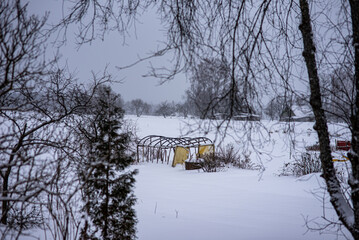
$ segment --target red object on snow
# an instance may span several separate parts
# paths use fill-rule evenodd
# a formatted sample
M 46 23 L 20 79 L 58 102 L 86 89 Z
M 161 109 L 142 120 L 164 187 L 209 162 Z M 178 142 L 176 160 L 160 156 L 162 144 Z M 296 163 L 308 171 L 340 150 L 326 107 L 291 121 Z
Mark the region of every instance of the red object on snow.
M 349 141 L 336 141 L 336 150 L 340 150 L 349 151 L 349 150 L 351 146 L 351 142 Z

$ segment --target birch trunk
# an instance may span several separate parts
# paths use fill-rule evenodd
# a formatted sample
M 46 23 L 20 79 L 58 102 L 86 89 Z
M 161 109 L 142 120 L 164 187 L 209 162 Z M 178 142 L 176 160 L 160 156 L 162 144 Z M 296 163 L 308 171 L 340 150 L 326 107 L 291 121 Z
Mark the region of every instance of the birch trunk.
M 359 176 L 357 167 L 358 163 L 358 156 L 356 152 L 357 145 L 355 141 L 353 142 L 354 144 L 352 154 L 352 165 L 354 160 L 356 164 L 353 165 L 353 173 L 351 180 L 353 209 L 346 200 L 339 183 L 332 159 L 331 152 L 329 135 L 326 116 L 322 107 L 322 103 L 315 51 L 315 45 L 313 39 L 313 33 L 311 25 L 311 21 L 308 2 L 307 0 L 299 0 L 302 20 L 299 28 L 302 34 L 303 44 L 303 56 L 306 64 L 310 87 L 311 96 L 310 97 L 310 101 L 315 117 L 315 124 L 314 128 L 318 135 L 320 146 L 320 157 L 322 165 L 323 177 L 326 183 L 327 189 L 330 195 L 330 200 L 340 220 L 351 233 L 355 239 L 359 239 L 359 230 L 358 226 L 359 220 L 359 191 L 354 190 L 359 188 Z M 352 6 L 352 15 L 359 15 L 359 10 L 353 10 Z M 357 98 L 356 106 L 359 107 L 359 99 Z M 356 133 L 354 131 L 353 136 L 353 140 L 355 140 Z M 359 81 L 357 80 L 356 86 L 358 90 Z M 356 66 L 358 64 L 358 58 L 356 58 Z M 356 124 L 357 120 L 353 123 L 359 127 L 359 124 Z M 358 31 L 353 28 L 353 32 Z M 356 57 L 358 52 L 356 48 Z M 358 74 L 356 74 L 356 78 L 358 79 Z

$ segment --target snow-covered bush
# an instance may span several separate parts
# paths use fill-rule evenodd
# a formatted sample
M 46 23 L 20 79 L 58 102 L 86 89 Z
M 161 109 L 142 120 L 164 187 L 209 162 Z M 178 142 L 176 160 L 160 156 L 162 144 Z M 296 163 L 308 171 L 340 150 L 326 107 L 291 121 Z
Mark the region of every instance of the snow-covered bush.
M 224 167 L 225 165 L 221 158 L 217 158 L 219 157 L 215 154 L 215 155 L 210 154 L 212 155 L 205 155 L 205 157 L 199 163 L 199 164 L 201 168 L 204 172 L 216 172 L 221 171 Z
M 232 145 L 234 144 L 228 144 L 227 146 L 223 147 L 219 147 L 219 151 L 217 152 L 215 157 L 225 164 L 230 164 L 235 165 L 239 162 L 240 158 L 239 150 L 235 149 L 236 148 Z
M 255 164 L 251 161 L 250 156 L 249 154 L 243 154 L 241 155 L 239 150 L 234 148 L 233 144 L 229 144 L 225 147 L 219 147 L 219 151 L 217 152 L 213 155 L 209 155 L 203 159 L 204 160 L 200 163 L 203 170 L 203 171 L 208 172 L 216 172 L 222 169 L 223 167 L 228 166 L 232 166 L 237 167 L 243 169 L 252 169 L 250 170 L 256 169 L 256 164 Z
M 286 175 L 284 176 L 293 175 L 297 177 L 313 173 L 321 172 L 321 164 L 319 156 L 319 152 L 311 151 L 307 151 L 305 152 L 300 154 L 300 156 L 295 156 L 295 158 L 294 162 L 286 163 L 284 164 L 281 175 Z
M 216 153 L 216 157 L 220 159 L 224 164 L 229 165 L 243 169 L 252 169 L 250 170 L 256 169 L 256 164 L 254 164 L 250 158 L 250 154 L 246 154 L 246 153 L 241 154 L 239 150 L 234 147 L 233 144 L 228 144 L 226 147 L 222 148 L 220 146 L 218 153 Z

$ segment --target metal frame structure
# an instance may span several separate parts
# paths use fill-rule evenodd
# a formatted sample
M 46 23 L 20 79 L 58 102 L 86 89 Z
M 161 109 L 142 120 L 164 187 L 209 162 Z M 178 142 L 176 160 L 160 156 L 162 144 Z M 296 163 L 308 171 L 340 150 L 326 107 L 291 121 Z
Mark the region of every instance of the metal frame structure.
M 172 148 L 174 152 L 176 146 L 179 146 L 187 148 L 193 148 L 198 149 L 199 145 L 204 145 L 213 144 L 212 140 L 208 138 L 204 137 L 200 137 L 192 138 L 188 137 L 178 138 L 168 137 L 156 135 L 149 135 L 139 140 L 137 147 L 137 162 L 140 162 L 140 154 L 141 152 L 144 161 L 149 161 L 153 162 L 156 158 L 158 164 L 160 159 L 162 163 L 166 162 L 168 165 L 170 158 Z M 139 150 L 142 149 L 142 152 Z

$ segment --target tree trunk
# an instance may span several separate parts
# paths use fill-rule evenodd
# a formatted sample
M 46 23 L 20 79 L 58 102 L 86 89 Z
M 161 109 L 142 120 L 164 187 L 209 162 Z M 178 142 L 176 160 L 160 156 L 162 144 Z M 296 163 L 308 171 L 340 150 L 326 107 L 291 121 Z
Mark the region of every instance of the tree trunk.
M 6 200 L 2 200 L 2 211 L 0 223 L 6 225 L 7 225 L 8 208 L 8 201 Z M 8 183 L 9 175 L 7 174 L 6 173 L 3 179 L 2 193 L 2 197 L 3 199 L 7 199 L 8 197 Z
M 109 213 L 109 180 L 110 182 L 109 175 L 109 168 L 107 165 L 105 168 L 106 173 L 106 177 L 105 179 L 106 183 L 105 190 L 105 203 L 103 215 L 104 215 L 104 223 L 103 234 L 103 238 L 104 240 L 108 240 L 108 231 Z M 109 163 L 108 161 L 107 163 Z
M 354 73 L 355 80 L 354 78 L 355 83 L 354 83 L 356 95 L 355 104 L 353 114 L 351 117 L 352 133 L 352 146 L 351 150 L 348 155 L 352 166 L 352 174 L 349 182 L 351 189 L 351 198 L 353 203 L 354 213 L 354 227 L 359 233 L 359 159 L 358 155 L 359 151 L 359 144 L 358 140 L 359 134 L 359 96 L 358 92 L 359 88 L 359 0 L 349 0 L 350 5 L 351 9 L 352 29 L 353 37 L 354 57 L 355 57 L 354 67 L 355 75 Z
M 312 107 L 315 118 L 315 123 L 314 128 L 318 135 L 320 147 L 320 158 L 322 165 L 323 175 L 322 175 L 325 180 L 328 191 L 330 195 L 330 200 L 340 220 L 351 233 L 355 239 L 359 239 L 359 233 L 356 228 L 354 216 L 354 211 L 346 200 L 339 183 L 331 156 L 331 152 L 327 120 L 322 107 L 322 103 L 320 87 L 315 54 L 315 45 L 313 39 L 313 34 L 309 10 L 308 0 L 299 0 L 300 4 L 301 17 L 302 17 L 299 28 L 302 34 L 303 40 L 303 56 L 306 64 L 310 87 L 311 96 L 310 97 L 310 103 Z

